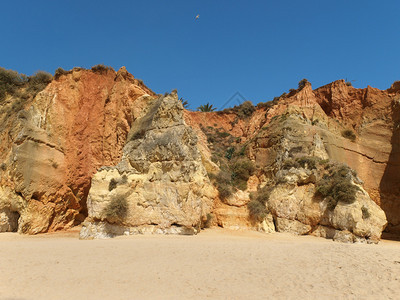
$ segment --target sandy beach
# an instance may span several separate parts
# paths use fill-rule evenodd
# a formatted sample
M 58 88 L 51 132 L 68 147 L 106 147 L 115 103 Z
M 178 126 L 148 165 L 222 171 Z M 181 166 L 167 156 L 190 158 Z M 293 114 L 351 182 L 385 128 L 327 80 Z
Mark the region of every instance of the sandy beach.
M 0 259 L 0 299 L 212 299 L 300 299 L 338 298 L 343 299 L 398 299 L 400 291 L 400 242 L 383 240 L 379 245 L 356 244 L 344 244 L 310 236 L 295 236 L 288 234 L 264 234 L 248 231 L 231 231 L 219 229 L 208 229 L 195 236 L 138 236 L 120 237 L 108 240 L 78 240 L 78 229 L 69 232 L 27 236 L 10 233 L 0 233 L 1 252 Z

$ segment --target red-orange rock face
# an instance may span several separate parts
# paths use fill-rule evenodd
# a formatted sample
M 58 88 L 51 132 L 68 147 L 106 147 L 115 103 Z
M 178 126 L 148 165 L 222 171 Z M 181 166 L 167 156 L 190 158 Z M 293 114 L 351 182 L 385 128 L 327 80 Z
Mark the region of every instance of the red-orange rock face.
M 2 145 L 2 156 L 6 156 L 7 171 L 2 173 L 3 193 L 11 193 L 13 190 L 25 200 L 19 210 L 21 215 L 19 231 L 29 233 L 43 232 L 67 228 L 82 221 L 86 213 L 86 200 L 92 176 L 99 167 L 116 164 L 119 160 L 132 122 L 146 105 L 147 98 L 155 94 L 140 83 L 122 67 L 117 73 L 112 70 L 97 73 L 92 71 L 77 69 L 52 81 L 25 110 L 19 113 L 10 131 L 8 143 Z

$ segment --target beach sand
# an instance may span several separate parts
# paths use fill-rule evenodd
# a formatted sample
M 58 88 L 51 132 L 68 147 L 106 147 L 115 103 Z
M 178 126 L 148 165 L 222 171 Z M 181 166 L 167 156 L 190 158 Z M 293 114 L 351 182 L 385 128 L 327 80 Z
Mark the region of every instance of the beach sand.
M 296 236 L 281 233 L 269 234 L 247 231 L 232 231 L 221 229 L 206 229 L 196 236 L 171 236 L 153 235 L 121 237 L 107 240 L 78 240 L 78 228 L 68 232 L 27 236 L 10 233 L 0 233 L 0 299 L 206 299 L 320 299 L 331 298 L 348 299 L 400 299 L 400 242 L 384 241 L 377 245 L 357 244 L 344 244 L 310 236 Z

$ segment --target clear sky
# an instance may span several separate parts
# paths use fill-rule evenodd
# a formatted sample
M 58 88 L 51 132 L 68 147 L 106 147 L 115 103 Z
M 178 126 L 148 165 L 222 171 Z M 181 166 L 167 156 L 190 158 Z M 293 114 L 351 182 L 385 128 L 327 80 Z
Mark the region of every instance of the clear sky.
M 179 96 L 188 99 L 191 109 L 208 102 L 219 108 L 237 91 L 254 103 L 270 100 L 291 88 L 296 88 L 299 80 L 306 78 L 312 83 L 314 88 L 338 79 L 354 80 L 353 85 L 360 88 L 369 85 L 382 89 L 388 88 L 394 80 L 400 80 L 400 0 L 373 1 L 369 0 L 304 0 L 300 1 L 272 0 L 156 0 L 136 1 L 108 0 L 12 1 L 0 0 L 0 66 L 29 75 L 40 69 L 52 73 L 59 67 L 70 69 L 76 66 L 89 68 L 100 63 L 111 66 L 116 70 L 123 66 L 157 93 L 178 89 Z

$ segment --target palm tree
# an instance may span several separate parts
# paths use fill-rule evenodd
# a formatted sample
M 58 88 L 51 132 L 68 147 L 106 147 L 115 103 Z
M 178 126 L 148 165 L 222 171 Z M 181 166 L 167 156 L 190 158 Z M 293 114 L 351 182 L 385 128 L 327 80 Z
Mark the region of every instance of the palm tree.
M 200 105 L 197 109 L 198 111 L 207 112 L 211 112 L 216 110 L 215 106 L 214 108 L 212 104 L 211 105 L 208 103 L 204 105 Z
M 182 98 L 180 98 L 180 102 L 181 101 L 184 108 L 187 109 L 189 105 L 188 101 L 187 101 Z

